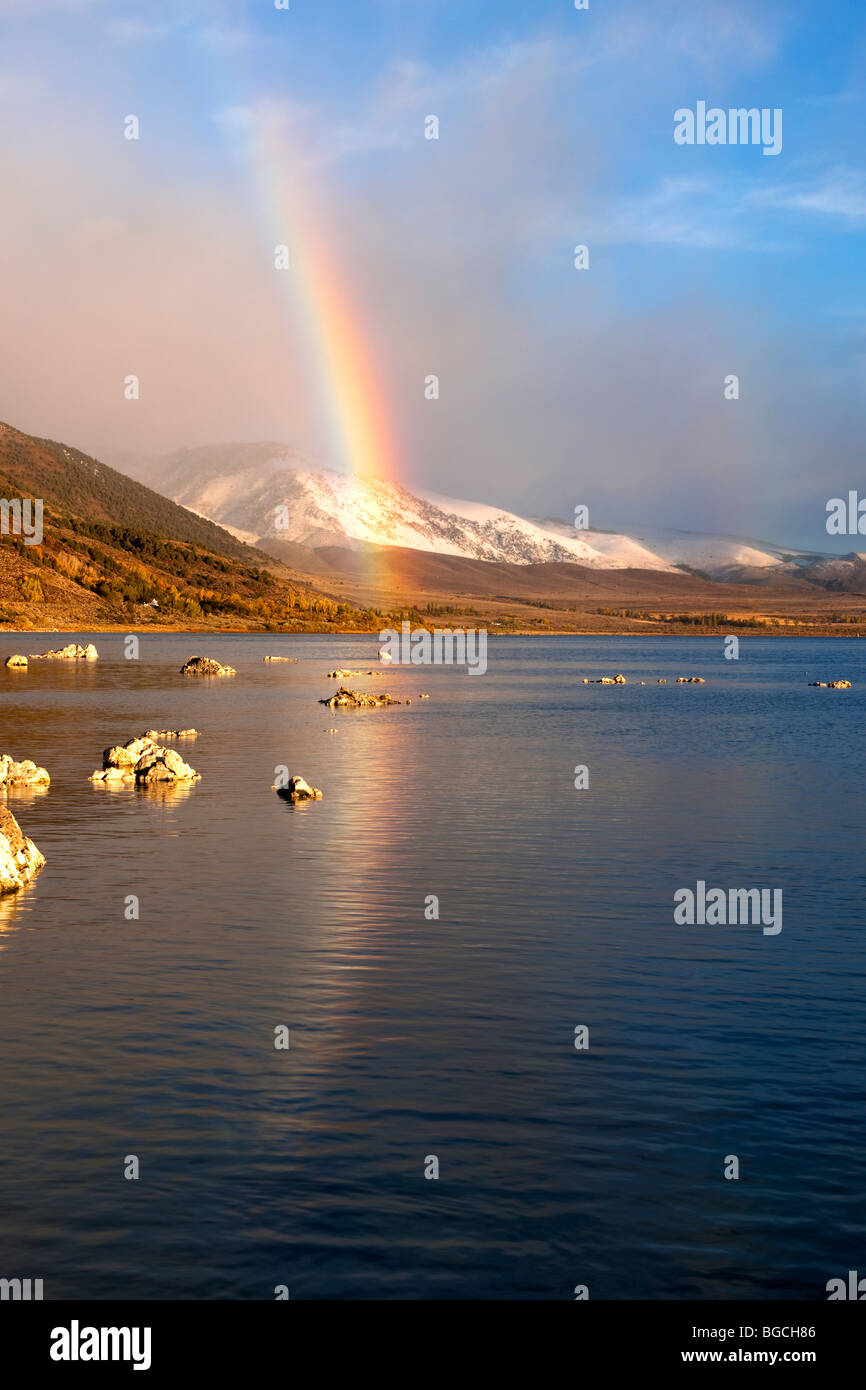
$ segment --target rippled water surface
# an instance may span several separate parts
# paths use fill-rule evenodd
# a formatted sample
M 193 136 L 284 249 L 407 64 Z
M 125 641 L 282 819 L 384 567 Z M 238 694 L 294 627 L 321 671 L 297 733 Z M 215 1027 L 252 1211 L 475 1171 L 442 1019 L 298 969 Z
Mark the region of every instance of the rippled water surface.
M 296 1298 L 569 1298 L 579 1282 L 596 1298 L 822 1297 L 827 1279 L 866 1265 L 864 1206 L 864 745 L 866 641 L 742 640 L 739 661 L 724 661 L 722 639 L 491 639 L 486 676 L 421 667 L 348 682 L 413 698 L 411 706 L 334 713 L 319 704 L 334 666 L 372 668 L 375 637 L 143 637 L 140 661 L 124 660 L 122 636 L 97 634 L 98 663 L 35 663 L 26 674 L 0 669 L 0 750 L 47 765 L 53 780 L 46 794 L 10 793 L 6 802 L 49 861 L 32 888 L 0 905 L 0 1276 L 43 1277 L 46 1298 L 271 1298 L 280 1283 Z M 108 789 L 87 782 L 105 747 L 152 727 L 194 726 L 201 737 L 178 747 L 203 776 L 188 792 Z M 674 925 L 673 891 L 701 879 L 711 886 L 782 888 L 784 930 Z M 323 801 L 293 808 L 269 790 L 281 763 L 323 789 Z M 236 666 L 234 680 L 191 681 L 178 667 L 200 651 Z M 69 640 L 3 635 L 0 657 Z M 581 678 L 620 671 L 626 687 L 583 685 Z M 808 688 L 808 680 L 852 679 L 850 692 Z M 740 1157 L 740 1181 L 723 1180 L 726 1155 Z M 290 1050 L 274 1050 L 274 1027 L 291 1028 Z M 124 1158 L 139 1156 L 140 1180 L 124 1180 Z M 574 1050 L 575 1026 L 589 1027 L 589 1051 Z M 265 652 L 298 656 L 297 664 L 263 664 Z M 426 1156 L 439 1157 L 439 1181 L 424 1179 Z M 589 789 L 575 790 L 575 766 L 589 767 Z M 708 683 L 678 687 L 671 678 L 695 672 Z M 440 920 L 425 919 L 425 899 L 439 896 Z M 128 896 L 140 898 L 140 920 L 125 920 Z

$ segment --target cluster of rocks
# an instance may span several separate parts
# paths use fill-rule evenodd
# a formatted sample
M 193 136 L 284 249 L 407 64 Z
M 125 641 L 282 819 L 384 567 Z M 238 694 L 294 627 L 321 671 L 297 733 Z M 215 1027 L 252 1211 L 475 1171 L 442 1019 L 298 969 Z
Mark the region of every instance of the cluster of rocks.
M 16 786 L 47 786 L 50 782 L 50 777 L 46 769 L 38 766 L 31 760 L 16 762 L 9 754 L 0 756 L 0 788 Z
M 809 683 L 810 686 L 828 688 L 851 688 L 852 684 L 849 680 L 835 680 L 837 681 L 823 682 L 818 681 Z
M 274 655 L 267 655 L 263 657 L 263 662 L 297 662 L 298 658 L 289 658 L 284 656 Z
M 16 819 L 6 807 L 0 805 L 0 894 L 16 892 L 25 886 L 45 864 L 45 858 L 31 840 L 24 835 Z
M 613 677 L 606 676 L 597 679 L 583 678 L 583 684 L 597 683 L 602 684 L 627 684 L 625 676 L 620 673 Z M 705 683 L 704 678 L 696 676 L 682 676 L 677 678 L 677 683 Z M 667 684 L 666 678 L 658 678 L 657 684 Z M 647 683 L 640 680 L 639 684 L 643 686 Z M 419 698 L 430 698 L 423 695 Z
M 318 701 L 330 708 L 365 708 L 402 704 L 386 693 L 378 694 L 354 691 L 346 687 L 340 687 L 334 696 Z
M 94 661 L 98 659 L 98 652 L 94 644 L 83 645 L 71 643 L 61 649 L 51 650 L 41 653 L 31 653 L 29 657 L 22 654 L 14 654 L 6 659 L 5 666 L 11 669 L 26 669 L 32 660 L 54 659 L 59 660 L 79 660 Z
M 198 736 L 198 731 L 193 728 L 174 731 L 170 730 L 160 730 L 148 729 L 142 737 L 152 740 L 165 739 L 193 738 Z
M 293 802 L 315 799 L 322 799 L 322 791 L 313 787 L 300 776 L 292 776 L 286 786 L 279 786 L 275 788 L 280 796 Z
M 186 763 L 176 751 L 165 747 L 145 735 L 128 741 L 125 745 L 110 747 L 103 752 L 103 768 L 94 772 L 90 778 L 91 782 L 112 783 L 134 782 L 139 785 L 200 781 L 200 775 Z
M 186 662 L 181 669 L 181 674 L 192 676 L 236 676 L 236 670 L 228 665 L 224 665 L 213 659 L 200 656 L 195 656 Z
M 83 645 L 71 643 L 60 649 L 56 650 L 50 650 L 40 654 L 30 653 L 30 660 L 39 659 L 90 660 L 98 660 L 98 652 L 94 644 Z
M 343 679 L 361 676 L 366 674 L 369 677 L 382 677 L 385 673 L 379 670 L 369 670 L 365 672 L 360 670 L 338 669 L 327 673 L 328 679 Z

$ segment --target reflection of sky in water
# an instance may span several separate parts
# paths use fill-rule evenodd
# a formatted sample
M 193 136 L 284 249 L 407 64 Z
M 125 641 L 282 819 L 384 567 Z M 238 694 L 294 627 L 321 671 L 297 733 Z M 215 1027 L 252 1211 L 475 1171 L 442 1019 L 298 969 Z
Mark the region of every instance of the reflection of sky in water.
M 863 718 L 863 644 L 748 640 L 730 663 L 716 640 L 490 639 L 488 675 L 395 669 L 350 683 L 414 700 L 393 710 L 331 711 L 317 702 L 335 689 L 327 670 L 371 665 L 376 638 L 143 638 L 140 663 L 122 660 L 122 635 L 104 636 L 98 667 L 41 664 L 33 682 L 0 680 L 1 749 L 48 767 L 51 790 L 7 802 L 49 861 L 32 888 L 0 903 L 0 1035 L 5 1158 L 0 1166 L 0 1262 L 44 1273 L 47 1295 L 270 1297 L 277 1281 L 299 1296 L 566 1297 L 580 1279 L 599 1297 L 814 1296 L 835 1270 L 856 1267 L 861 1146 L 850 1103 L 862 1081 Z M 90 784 L 103 748 L 153 726 L 202 730 L 182 751 L 203 779 L 179 790 Z M 672 892 L 700 878 L 718 885 L 782 887 L 785 931 L 682 929 L 672 924 Z M 281 763 L 323 789 L 323 801 L 290 806 L 269 790 Z M 238 667 L 232 683 L 184 681 L 178 667 L 199 649 Z M 739 1152 L 748 1182 L 722 1183 L 721 1156 Z M 122 1183 L 119 1161 L 129 1151 L 142 1156 L 142 1183 Z M 623 670 L 627 687 L 582 686 L 582 678 Z M 806 679 L 852 678 L 848 693 L 808 689 Z M 573 1052 L 574 1024 L 590 1027 L 590 1052 Z M 426 1153 L 443 1165 L 438 1185 L 421 1178 Z M 273 1050 L 275 1025 L 291 1027 L 290 1051 Z M 262 664 L 265 651 L 300 655 L 299 664 Z M 590 766 L 590 790 L 574 791 L 575 765 Z M 440 920 L 424 920 L 427 895 L 439 895 Z M 140 898 L 140 920 L 124 920 L 127 895 Z M 673 677 L 704 674 L 707 685 L 676 687 Z

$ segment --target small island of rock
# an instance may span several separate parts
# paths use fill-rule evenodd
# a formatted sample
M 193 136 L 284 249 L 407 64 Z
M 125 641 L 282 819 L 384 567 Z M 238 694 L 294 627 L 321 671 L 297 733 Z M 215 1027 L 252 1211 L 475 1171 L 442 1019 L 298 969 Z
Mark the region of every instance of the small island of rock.
M 320 790 L 311 786 L 300 776 L 291 777 L 287 786 L 274 788 L 280 796 L 293 802 L 314 799 L 322 799 L 323 794 Z
M 200 656 L 193 656 L 181 669 L 181 674 L 189 676 L 236 676 L 236 670 L 230 666 L 224 665 L 213 659 Z

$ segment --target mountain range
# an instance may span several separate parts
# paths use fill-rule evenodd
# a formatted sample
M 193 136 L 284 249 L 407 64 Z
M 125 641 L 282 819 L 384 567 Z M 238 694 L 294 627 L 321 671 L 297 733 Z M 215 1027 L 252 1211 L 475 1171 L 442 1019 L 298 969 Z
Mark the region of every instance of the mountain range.
M 305 631 L 377 631 L 400 620 L 529 632 L 716 632 L 731 624 L 755 630 L 866 631 L 866 563 L 859 553 L 837 557 L 736 538 L 640 528 L 639 533 L 576 529 L 563 519 L 523 517 L 502 508 L 414 491 L 382 479 L 346 478 L 275 443 L 196 448 L 158 459 L 126 456 L 113 467 L 72 445 L 27 434 L 0 423 L 0 499 L 42 499 L 45 533 L 39 545 L 7 531 L 6 508 L 0 512 L 0 627 L 85 631 L 109 627 Z
M 513 566 L 571 564 L 594 570 L 636 570 L 697 575 L 720 583 L 773 584 L 803 580 L 822 587 L 866 591 L 864 555 L 854 551 L 844 556 L 800 550 L 739 537 L 647 528 L 628 533 L 576 528 L 561 519 L 524 517 L 501 508 L 415 490 L 377 478 L 347 476 L 308 461 L 284 444 L 261 443 L 202 447 L 155 459 L 127 457 L 119 466 L 179 504 L 225 528 L 239 540 L 284 560 L 315 570 L 341 568 L 338 553 L 385 547 Z M 353 573 L 352 561 L 344 554 L 341 567 Z

